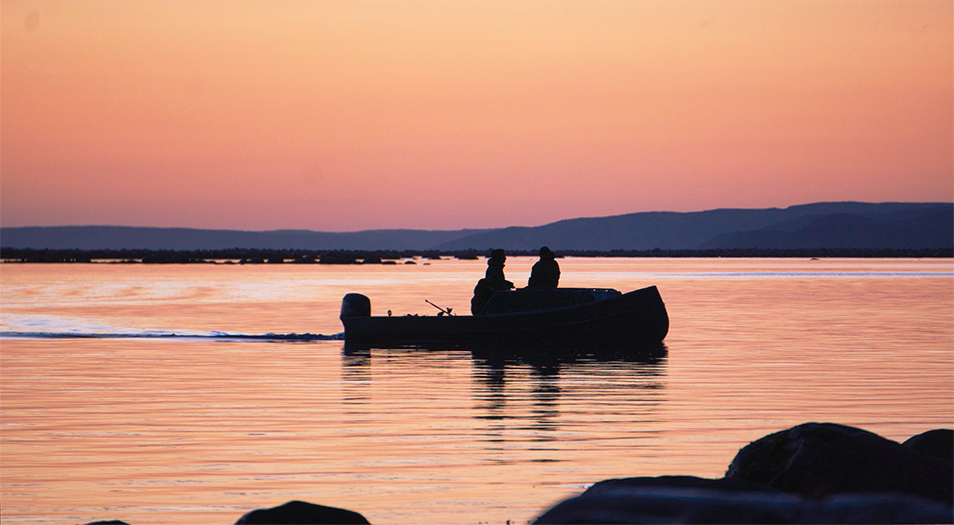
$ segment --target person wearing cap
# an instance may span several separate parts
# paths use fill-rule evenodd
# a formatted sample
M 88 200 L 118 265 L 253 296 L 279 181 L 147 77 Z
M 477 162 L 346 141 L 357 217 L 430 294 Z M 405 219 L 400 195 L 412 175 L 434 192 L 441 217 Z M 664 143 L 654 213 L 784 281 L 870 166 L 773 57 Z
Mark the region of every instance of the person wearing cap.
M 474 290 L 474 295 L 471 302 L 471 310 L 473 315 L 478 315 L 483 308 L 497 290 L 509 290 L 514 288 L 514 284 L 510 281 L 506 280 L 504 274 L 503 269 L 505 265 L 506 256 L 504 249 L 496 249 L 491 252 L 485 277 L 478 282 Z
M 546 245 L 539 250 L 540 260 L 533 265 L 528 283 L 528 288 L 549 289 L 554 289 L 558 287 L 560 275 L 560 269 L 558 264 L 555 259 L 555 254 Z

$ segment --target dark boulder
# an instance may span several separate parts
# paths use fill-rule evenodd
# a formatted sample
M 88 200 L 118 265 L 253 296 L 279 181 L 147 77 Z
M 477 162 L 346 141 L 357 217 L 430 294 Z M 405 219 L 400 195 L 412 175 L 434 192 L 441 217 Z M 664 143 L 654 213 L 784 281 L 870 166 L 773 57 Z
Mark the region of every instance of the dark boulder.
M 954 476 L 950 464 L 864 430 L 842 425 L 827 423 L 807 423 L 762 438 L 741 449 L 729 466 L 726 478 L 745 480 L 807 497 L 821 497 L 844 493 L 896 492 L 916 495 L 951 505 L 954 498 Z
M 716 479 L 702 478 L 691 476 L 660 476 L 658 477 L 637 477 L 605 480 L 592 485 L 584 494 L 593 494 L 621 489 L 649 488 L 686 489 L 698 489 L 732 491 L 782 493 L 782 491 L 763 485 L 739 479 L 726 478 Z
M 653 486 L 618 486 L 584 494 L 560 503 L 539 517 L 535 524 L 607 524 L 679 523 L 688 524 L 721 523 L 756 524 L 767 523 L 852 523 L 856 524 L 901 523 L 950 523 L 954 518 L 951 507 L 918 497 L 892 493 L 838 495 L 821 499 L 805 498 L 797 495 L 777 492 L 701 489 L 678 485 L 668 488 L 662 483 Z
M 360 513 L 343 509 L 318 505 L 300 501 L 291 501 L 280 506 L 271 508 L 254 510 L 244 515 L 237 521 L 235 525 L 266 524 L 274 525 L 285 524 L 370 524 Z
M 807 499 L 803 502 L 803 512 L 799 523 L 838 524 L 919 523 L 954 523 L 954 509 L 950 506 L 916 496 L 896 493 L 860 493 L 856 494 L 843 494 L 825 498 L 820 501 Z
M 92 522 L 85 525 L 130 525 L 124 521 L 116 520 L 107 520 L 105 521 L 100 521 Z
M 732 462 L 725 478 L 711 479 L 681 476 L 643 477 L 606 480 L 595 484 L 581 495 L 559 503 L 537 519 L 537 524 L 604 523 L 954 523 L 954 509 L 951 505 L 953 469 L 950 460 L 941 459 L 951 447 L 951 431 L 932 431 L 914 437 L 903 445 L 857 428 L 834 424 L 809 423 L 764 437 L 743 448 Z
M 563 501 L 543 514 L 535 521 L 535 525 L 554 524 L 610 524 L 678 523 L 794 523 L 798 517 L 797 508 L 801 498 L 795 495 L 778 493 L 723 491 L 680 487 L 668 488 L 662 485 L 606 488 Z
M 935 429 L 914 436 L 903 442 L 902 445 L 916 451 L 936 457 L 950 463 L 953 471 L 954 469 L 954 430 L 948 429 Z

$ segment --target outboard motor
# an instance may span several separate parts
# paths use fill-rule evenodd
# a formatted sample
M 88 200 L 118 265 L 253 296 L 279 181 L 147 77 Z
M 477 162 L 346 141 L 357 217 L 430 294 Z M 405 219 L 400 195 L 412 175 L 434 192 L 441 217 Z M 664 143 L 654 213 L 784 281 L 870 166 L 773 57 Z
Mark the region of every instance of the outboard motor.
M 370 300 L 367 296 L 357 293 L 349 293 L 344 296 L 341 307 L 340 318 L 351 317 L 371 317 L 371 305 Z

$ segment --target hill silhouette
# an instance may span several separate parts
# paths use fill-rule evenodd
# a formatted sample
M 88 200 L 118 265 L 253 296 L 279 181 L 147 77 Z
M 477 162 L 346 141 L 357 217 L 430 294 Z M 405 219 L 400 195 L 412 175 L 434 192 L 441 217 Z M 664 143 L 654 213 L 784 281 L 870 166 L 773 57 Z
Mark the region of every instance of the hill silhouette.
M 0 246 L 8 248 L 61 249 L 99 250 L 103 249 L 196 250 L 212 250 L 233 248 L 327 250 L 383 250 L 428 249 L 437 244 L 486 230 L 435 231 L 402 229 L 386 230 L 370 230 L 355 232 L 322 232 L 306 230 L 286 230 L 256 231 L 110 226 L 59 226 L 45 227 L 0 228 Z
M 877 203 L 839 202 L 810 204 L 781 208 L 753 209 L 719 209 L 696 212 L 644 212 L 605 217 L 567 219 L 536 227 L 514 227 L 494 229 L 432 230 L 388 229 L 351 232 L 323 232 L 304 230 L 251 231 L 109 226 L 72 226 L 0 228 L 0 247 L 11 248 L 96 250 L 101 249 L 204 250 L 239 248 L 325 250 L 484 250 L 495 248 L 514 250 L 533 250 L 545 245 L 552 249 L 569 251 L 734 249 L 739 248 L 782 249 L 809 248 L 954 248 L 954 203 Z
M 844 203 L 820 203 L 780 208 L 758 209 L 720 209 L 697 212 L 646 212 L 607 217 L 570 219 L 532 228 L 512 227 L 475 234 L 441 244 L 438 249 L 486 248 L 529 249 L 545 245 L 555 249 L 574 250 L 652 249 L 675 250 L 719 248 L 792 248 L 791 236 L 800 227 L 807 228 L 816 221 L 833 221 L 827 236 L 808 236 L 813 242 L 810 248 L 889 247 L 949 247 L 954 243 L 954 219 L 944 220 L 954 212 L 954 204 L 926 203 Z M 852 226 L 848 220 L 840 226 L 835 218 L 840 216 L 861 220 L 890 221 L 903 230 L 895 236 L 902 239 L 907 235 L 917 240 L 913 246 L 908 246 L 892 241 L 888 246 L 877 246 L 878 239 Z M 923 216 L 934 210 L 939 215 Z M 865 234 L 863 241 L 854 236 Z
M 704 249 L 769 247 L 779 249 L 852 248 L 874 249 L 883 248 L 935 248 L 950 247 L 954 242 L 954 209 L 941 207 L 902 213 L 891 213 L 877 216 L 853 215 L 841 213 L 806 217 L 784 222 L 759 230 L 723 235 L 699 247 Z M 950 244 L 944 245 L 945 239 Z

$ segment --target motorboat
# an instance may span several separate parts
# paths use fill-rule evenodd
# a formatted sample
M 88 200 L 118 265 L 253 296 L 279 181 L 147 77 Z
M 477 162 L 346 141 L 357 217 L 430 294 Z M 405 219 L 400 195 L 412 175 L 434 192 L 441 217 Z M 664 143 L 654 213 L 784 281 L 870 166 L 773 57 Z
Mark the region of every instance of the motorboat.
M 528 346 L 585 343 L 604 341 L 643 343 L 661 343 L 668 333 L 669 320 L 665 305 L 656 287 L 652 286 L 624 293 L 608 288 L 567 288 L 545 289 L 527 288 L 497 291 L 478 315 L 454 315 L 444 308 L 437 315 L 372 316 L 370 299 L 363 294 L 349 293 L 343 297 L 340 318 L 344 326 L 345 342 L 367 344 L 384 347 L 441 343 L 458 344 L 472 343 Z

